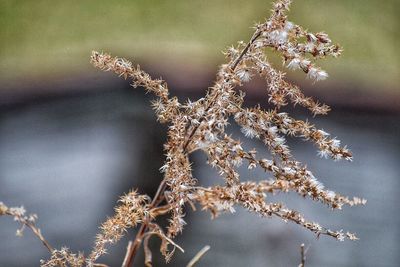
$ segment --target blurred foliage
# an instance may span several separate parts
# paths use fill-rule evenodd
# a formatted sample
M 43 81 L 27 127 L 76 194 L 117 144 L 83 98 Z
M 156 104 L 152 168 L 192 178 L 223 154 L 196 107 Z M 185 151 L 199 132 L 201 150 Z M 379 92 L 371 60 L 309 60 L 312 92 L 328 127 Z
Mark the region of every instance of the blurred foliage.
M 195 1 L 180 0 L 176 1 L 121 0 L 117 1 L 103 0 L 71 1 L 41 0 L 0 0 L 0 79 L 18 79 L 22 77 L 50 77 L 54 75 L 73 75 L 74 73 L 92 71 L 88 61 L 92 49 L 107 51 L 121 56 L 132 57 L 138 62 L 194 64 L 203 67 L 214 66 L 223 61 L 221 50 L 239 40 L 247 40 L 251 32 L 249 26 L 269 15 L 270 1 L 262 0 L 241 1 L 237 0 Z M 399 57 L 396 50 L 399 46 L 399 27 L 398 14 L 400 10 L 399 0 L 337 0 L 331 1 L 310 0 L 306 1 L 294 1 L 290 15 L 290 20 L 295 21 L 313 31 L 326 31 L 334 41 L 339 42 L 345 50 L 341 60 L 331 59 L 325 65 L 329 73 L 343 80 L 352 80 L 357 82 L 363 87 L 374 87 L 395 89 L 399 80 Z

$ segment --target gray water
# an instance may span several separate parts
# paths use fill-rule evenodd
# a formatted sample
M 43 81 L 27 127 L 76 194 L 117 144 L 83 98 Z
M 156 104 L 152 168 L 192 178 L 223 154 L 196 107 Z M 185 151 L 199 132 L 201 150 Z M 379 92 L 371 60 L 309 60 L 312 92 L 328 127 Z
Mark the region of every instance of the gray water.
M 120 195 L 133 187 L 152 195 L 161 177 L 158 170 L 163 160 L 162 145 L 165 139 L 165 127 L 158 125 L 148 103 L 148 96 L 123 90 L 104 92 L 89 95 L 51 99 L 3 108 L 0 117 L 0 200 L 11 206 L 24 205 L 27 210 L 39 214 L 38 224 L 50 243 L 55 247 L 68 246 L 71 250 L 89 252 L 101 222 L 114 213 L 112 209 Z M 355 242 L 338 242 L 325 237 L 319 238 L 295 225 L 274 219 L 263 219 L 238 208 L 235 214 L 222 216 L 212 221 L 208 213 L 200 211 L 188 211 L 186 219 L 188 225 L 176 242 L 186 249 L 184 254 L 177 252 L 170 266 L 184 266 L 204 245 L 210 245 L 211 249 L 196 266 L 297 266 L 300 260 L 299 247 L 302 242 L 309 246 L 306 266 L 399 266 L 399 236 L 400 216 L 398 211 L 399 195 L 400 124 L 397 115 L 367 111 L 354 111 L 337 108 L 329 116 L 310 120 L 351 146 L 355 158 L 353 162 L 333 162 L 318 158 L 312 144 L 294 140 L 290 141 L 296 158 L 306 163 L 327 187 L 343 194 L 360 196 L 369 200 L 366 207 L 345 208 L 341 211 L 332 211 L 322 205 L 291 194 L 276 196 L 290 207 L 300 210 L 306 217 L 334 229 L 343 229 L 358 233 L 360 240 Z M 18 225 L 9 218 L 0 218 L 0 266 L 39 266 L 39 259 L 46 259 L 49 255 L 41 244 L 28 230 L 22 238 L 14 236 Z M 204 165 L 205 157 L 197 153 L 193 156 L 195 176 L 204 184 L 214 184 L 218 182 L 215 171 Z M 110 249 L 110 255 L 104 257 L 103 262 L 120 267 L 127 240 Z M 266 178 L 266 174 L 257 169 L 251 172 L 243 172 L 243 179 L 257 180 Z M 245 145 L 263 151 L 262 146 L 256 140 L 248 140 Z M 159 254 L 155 252 L 155 266 L 165 265 Z M 155 248 L 159 245 L 155 237 L 151 242 Z M 238 129 L 231 127 L 233 134 L 239 135 Z M 139 258 L 136 266 L 143 266 Z

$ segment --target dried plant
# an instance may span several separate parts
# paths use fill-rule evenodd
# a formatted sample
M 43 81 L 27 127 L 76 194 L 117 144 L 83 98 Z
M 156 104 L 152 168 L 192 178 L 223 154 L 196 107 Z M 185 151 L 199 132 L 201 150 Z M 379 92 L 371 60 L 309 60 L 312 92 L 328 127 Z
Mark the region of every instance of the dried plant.
M 168 124 L 168 139 L 164 147 L 166 156 L 165 164 L 160 168 L 163 178 L 153 199 L 132 191 L 121 198 L 115 209 L 115 215 L 102 224 L 92 252 L 87 256 L 71 254 L 68 249 L 54 250 L 44 239 L 34 224 L 35 217 L 24 217 L 22 210 L 0 206 L 0 215 L 11 215 L 24 225 L 30 227 L 51 252 L 50 260 L 42 262 L 42 266 L 101 266 L 97 261 L 107 250 L 107 246 L 118 242 L 127 231 L 141 225 L 134 240 L 129 243 L 123 266 L 131 266 L 139 248 L 143 242 L 145 255 L 145 266 L 151 266 L 152 255 L 148 245 L 149 238 L 154 235 L 161 239 L 160 251 L 168 262 L 176 249 L 184 250 L 172 240 L 182 232 L 185 224 L 185 210 L 188 205 L 194 208 L 198 205 L 204 210 L 209 210 L 214 218 L 222 212 L 234 213 L 234 206 L 239 205 L 263 217 L 278 217 L 285 221 L 291 221 L 318 235 L 326 235 L 342 241 L 346 238 L 352 240 L 358 239 L 353 233 L 331 230 L 306 219 L 298 212 L 287 207 L 282 203 L 267 202 L 268 195 L 284 192 L 296 192 L 302 197 L 323 203 L 334 209 L 341 209 L 343 205 L 354 205 L 365 204 L 365 200 L 358 198 L 348 198 L 325 188 L 305 165 L 293 158 L 284 136 L 292 136 L 313 142 L 317 146 L 319 155 L 325 158 L 352 160 L 352 154 L 346 146 L 340 146 L 340 141 L 306 121 L 298 120 L 280 110 L 290 102 L 309 109 L 313 115 L 326 114 L 329 110 L 328 106 L 304 95 L 298 87 L 285 80 L 285 73 L 272 67 L 265 54 L 265 49 L 271 49 L 282 57 L 284 65 L 289 69 L 302 71 L 315 81 L 323 80 L 329 76 L 313 62 L 328 56 L 338 57 L 341 52 L 340 46 L 333 44 L 325 32 L 312 33 L 288 20 L 286 13 L 289 9 L 290 0 L 279 0 L 274 3 L 271 17 L 264 22 L 256 24 L 250 40 L 228 48 L 225 53 L 228 62 L 220 67 L 214 85 L 209 89 L 204 97 L 194 102 L 180 103 L 176 97 L 171 97 L 166 83 L 162 80 L 152 78 L 137 66 L 122 58 L 113 57 L 106 53 L 92 52 L 91 63 L 101 70 L 112 71 L 126 79 L 131 79 L 133 87 L 144 88 L 156 96 L 152 104 L 159 121 Z M 208 158 L 207 164 L 218 170 L 219 175 L 223 178 L 224 184 L 204 188 L 193 176 L 189 155 L 198 150 L 204 151 Z M 268 101 L 273 107 L 267 111 L 258 106 L 246 109 L 243 104 L 245 94 L 238 88 L 257 75 L 265 79 Z M 246 137 L 260 139 L 272 154 L 270 159 L 258 157 L 256 150 L 246 151 L 239 140 L 226 133 L 229 118 L 234 119 Z M 259 166 L 274 177 L 258 182 L 241 182 L 237 168 L 245 163 L 249 170 Z M 169 224 L 164 230 L 156 221 L 161 214 L 169 217 Z M 304 266 L 304 247 L 302 253 L 302 266 Z

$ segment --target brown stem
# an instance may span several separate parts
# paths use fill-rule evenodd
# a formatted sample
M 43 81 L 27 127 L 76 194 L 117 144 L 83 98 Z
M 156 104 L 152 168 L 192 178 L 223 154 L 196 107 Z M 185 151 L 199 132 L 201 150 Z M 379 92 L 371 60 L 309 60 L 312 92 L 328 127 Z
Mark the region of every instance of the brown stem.
M 7 211 L 4 213 L 7 215 L 18 217 L 19 219 L 18 221 L 22 224 L 31 229 L 31 230 L 37 238 L 41 239 L 40 240 L 50 253 L 52 253 L 53 249 L 51 245 L 49 244 L 41 233 L 40 229 L 35 226 L 34 223 L 31 223 L 20 216 L 16 216 L 14 213 Z
M 240 62 L 244 56 L 248 51 L 250 47 L 261 34 L 261 31 L 259 30 L 257 30 L 253 35 L 251 39 L 247 44 L 246 46 L 242 51 L 240 55 L 236 59 L 233 64 L 231 68 L 233 70 L 235 70 L 237 66 Z
M 147 223 L 143 222 L 131 246 L 128 246 L 126 256 L 125 254 L 125 259 L 122 265 L 122 267 L 127 267 L 131 266 L 133 262 L 137 252 L 141 244 L 144 235 L 147 230 Z M 164 192 L 166 188 L 166 182 L 165 177 L 160 184 L 154 197 L 150 205 L 149 209 L 156 207 L 160 203 L 159 200 L 164 193 Z
M 152 267 L 152 254 L 148 244 L 149 242 L 150 235 L 147 235 L 144 239 L 144 244 L 145 260 L 145 266 L 148 267 Z
M 53 249 L 51 245 L 47 242 L 41 233 L 40 229 L 39 229 L 33 225 L 26 223 L 25 225 L 29 227 L 36 236 L 40 239 L 43 244 L 48 250 L 51 254 L 53 250 Z
M 167 213 L 171 210 L 171 205 L 169 204 L 168 204 L 161 206 L 157 206 L 151 210 L 150 216 L 155 217 L 166 214 Z
M 54 249 L 44 237 L 42 234 L 40 229 L 36 226 L 34 222 L 30 222 L 24 218 L 9 211 L 5 211 L 3 214 L 11 216 L 17 217 L 19 222 L 30 229 L 36 237 L 40 240 L 50 253 L 51 254 L 53 253 Z M 93 267 L 108 267 L 108 265 L 103 264 L 99 263 L 95 263 L 94 262 Z
M 147 222 L 143 222 L 133 242 L 133 246 L 128 246 L 124 261 L 121 267 L 130 267 L 133 263 L 138 250 L 142 242 L 143 237 L 147 230 Z M 238 65 L 250 48 L 257 38 L 261 35 L 261 31 L 257 30 L 253 35 L 251 39 L 238 57 L 233 63 L 231 69 L 235 70 Z M 149 208 L 155 208 L 161 203 L 160 198 L 162 197 L 167 186 L 165 177 L 160 184 L 154 197 L 151 203 Z M 193 129 L 189 135 L 188 138 L 183 145 L 183 151 L 185 152 L 190 143 L 192 138 L 195 134 L 198 129 L 200 124 L 205 119 L 205 115 L 199 119 L 199 124 L 195 127 Z M 204 114 L 207 114 L 207 112 L 212 106 L 218 95 L 216 94 L 207 107 Z
M 129 254 L 128 252 L 131 250 L 133 243 L 132 241 L 129 241 L 127 247 L 127 252 L 125 256 L 123 261 L 122 266 L 127 266 L 129 259 L 130 261 Z
M 204 247 L 194 256 L 194 257 L 187 265 L 186 267 L 193 267 L 200 259 L 210 248 L 210 246 L 208 245 Z
M 305 267 L 305 263 L 306 257 L 305 259 L 305 254 L 304 245 L 305 247 L 304 242 L 302 245 L 301 243 L 300 250 L 301 258 L 301 262 L 299 266 L 300 267 Z
M 261 34 L 261 31 L 257 30 L 253 35 L 251 39 L 247 44 L 245 48 L 242 50 L 241 54 L 237 57 L 233 63 L 232 68 L 231 66 L 232 71 L 234 71 L 238 65 L 250 48 L 250 47 Z M 201 124 L 201 123 L 205 118 L 205 116 L 204 116 L 200 118 L 198 123 L 192 131 L 189 136 L 184 146 L 184 150 L 186 150 L 186 149 L 189 144 L 191 139 L 194 135 Z M 207 114 L 207 113 L 216 99 L 218 95 L 216 94 L 209 104 L 205 110 L 205 114 Z

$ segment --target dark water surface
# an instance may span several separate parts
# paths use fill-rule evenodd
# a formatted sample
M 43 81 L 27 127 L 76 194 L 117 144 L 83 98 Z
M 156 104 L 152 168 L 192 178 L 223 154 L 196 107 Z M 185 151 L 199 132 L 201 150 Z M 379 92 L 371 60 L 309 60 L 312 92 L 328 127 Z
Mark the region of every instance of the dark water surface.
M 143 192 L 153 194 L 161 177 L 158 170 L 163 160 L 162 145 L 165 139 L 165 128 L 157 124 L 148 103 L 148 98 L 139 93 L 121 90 L 83 96 L 69 97 L 4 108 L 0 115 L 0 200 L 9 205 L 24 205 L 26 209 L 39 215 L 39 226 L 51 244 L 58 248 L 64 245 L 75 251 L 89 251 L 93 243 L 99 224 L 114 213 L 112 209 L 119 195 L 133 187 L 138 187 Z M 344 194 L 361 196 L 369 200 L 366 207 L 345 208 L 341 211 L 332 211 L 321 205 L 291 194 L 273 197 L 300 211 L 307 217 L 333 229 L 343 229 L 356 232 L 361 239 L 356 242 L 340 242 L 324 237 L 317 240 L 314 235 L 292 224 L 287 224 L 276 219 L 263 219 L 238 208 L 236 214 L 221 216 L 212 222 L 207 212 L 188 212 L 186 219 L 188 225 L 176 242 L 186 249 L 184 254 L 177 252 L 170 266 L 184 266 L 203 245 L 210 245 L 211 249 L 197 266 L 297 266 L 299 262 L 299 244 L 304 243 L 310 246 L 307 257 L 307 266 L 398 266 L 400 261 L 399 238 L 400 216 L 399 212 L 400 188 L 400 121 L 398 116 L 373 112 L 344 110 L 337 108 L 330 116 L 311 120 L 349 145 L 354 154 L 354 162 L 335 162 L 319 159 L 312 144 L 301 142 L 290 142 L 297 158 L 306 163 L 327 187 Z M 0 218 L 0 266 L 38 266 L 40 258 L 47 259 L 48 253 L 28 230 L 23 238 L 15 237 L 16 223 L 10 218 Z M 195 176 L 204 184 L 214 184 L 218 182 L 215 171 L 204 165 L 205 157 L 197 153 L 193 156 Z M 119 245 L 112 248 L 109 256 L 104 257 L 104 262 L 114 266 L 120 266 L 127 241 L 123 240 Z M 243 179 L 259 180 L 267 178 L 266 174 L 257 169 L 251 172 L 243 172 Z M 251 140 L 246 142 L 246 146 L 259 148 L 261 143 Z M 155 266 L 164 266 L 163 260 L 155 260 Z M 238 129 L 231 127 L 233 134 L 239 135 Z M 158 246 L 158 241 L 154 238 L 151 245 Z M 154 258 L 159 258 L 159 253 L 154 253 Z M 142 261 L 138 261 L 138 266 L 142 266 Z

